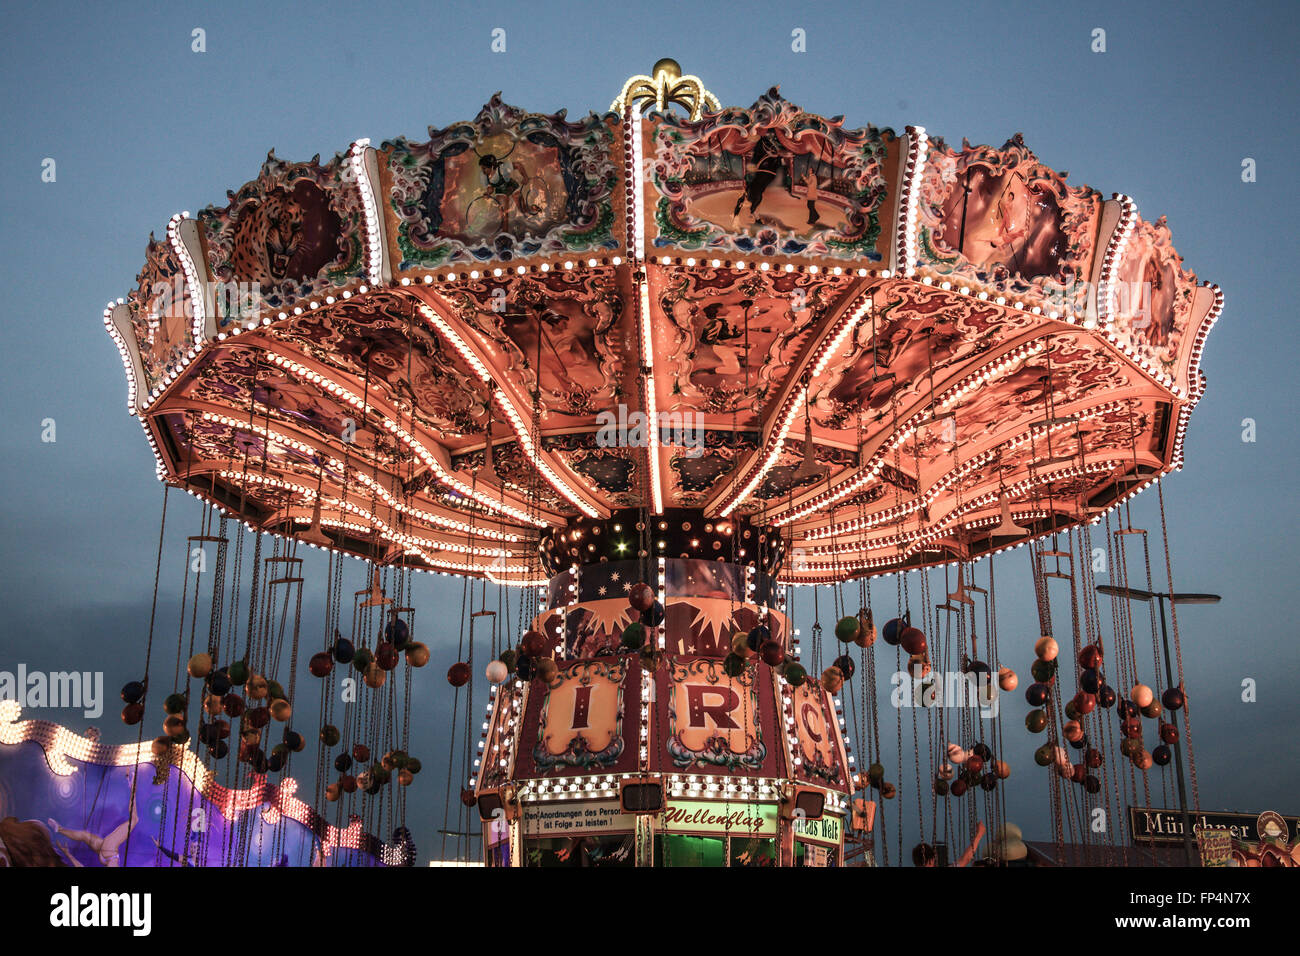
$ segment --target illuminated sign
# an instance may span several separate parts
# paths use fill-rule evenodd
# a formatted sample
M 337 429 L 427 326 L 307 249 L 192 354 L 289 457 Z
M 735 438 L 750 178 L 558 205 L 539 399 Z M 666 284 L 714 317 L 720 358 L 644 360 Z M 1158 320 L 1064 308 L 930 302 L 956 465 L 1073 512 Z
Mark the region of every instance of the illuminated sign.
M 661 831 L 669 833 L 697 833 L 772 836 L 777 835 L 777 808 L 775 804 L 749 804 L 690 802 L 670 802 L 660 824 Z
M 1159 843 L 1178 844 L 1183 842 L 1183 814 L 1182 810 L 1129 806 L 1129 820 L 1131 837 L 1134 843 Z M 1233 839 L 1245 842 L 1259 842 L 1261 838 L 1257 829 L 1260 816 L 1249 814 L 1225 812 L 1199 812 L 1187 811 L 1192 820 L 1193 835 L 1204 829 L 1226 829 Z M 1292 844 L 1300 834 L 1300 817 L 1284 817 L 1270 813 L 1269 818 L 1287 829 L 1277 836 Z
M 793 828 L 795 836 L 802 840 L 838 846 L 842 843 L 843 831 L 842 820 L 826 812 L 820 819 L 806 819 L 796 818 L 793 822 Z
M 801 762 L 796 769 L 796 776 L 830 786 L 843 786 L 844 782 L 831 715 L 829 704 L 820 686 L 805 683 L 792 691 L 795 733 L 798 743 L 796 755 Z
M 636 815 L 623 813 L 617 801 L 533 804 L 525 812 L 525 830 L 528 836 L 555 836 L 609 832 L 630 832 L 635 829 Z
M 565 667 L 549 685 L 541 712 L 533 757 L 537 769 L 542 772 L 565 767 L 588 769 L 613 767 L 625 751 L 622 734 L 623 712 L 623 681 L 627 668 L 622 660 L 609 661 L 581 661 Z
M 762 766 L 768 752 L 762 738 L 758 696 L 752 666 L 734 678 L 726 674 L 719 659 L 671 663 L 670 735 L 667 748 L 676 766 L 684 768 L 699 764 L 754 770 Z

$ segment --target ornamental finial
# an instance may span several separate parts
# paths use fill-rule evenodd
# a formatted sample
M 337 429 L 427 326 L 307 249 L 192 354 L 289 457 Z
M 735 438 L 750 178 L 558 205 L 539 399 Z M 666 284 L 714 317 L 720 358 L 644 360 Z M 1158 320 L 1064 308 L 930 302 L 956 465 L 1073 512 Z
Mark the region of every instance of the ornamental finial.
M 718 99 L 706 89 L 698 76 L 682 74 L 680 65 L 672 58 L 663 58 L 655 64 L 651 75 L 636 75 L 627 80 L 619 96 L 611 105 L 610 110 L 621 114 L 630 103 L 639 112 L 646 103 L 652 103 L 655 109 L 663 111 L 669 103 L 683 108 L 692 120 L 699 120 L 705 107 L 716 111 L 721 109 Z

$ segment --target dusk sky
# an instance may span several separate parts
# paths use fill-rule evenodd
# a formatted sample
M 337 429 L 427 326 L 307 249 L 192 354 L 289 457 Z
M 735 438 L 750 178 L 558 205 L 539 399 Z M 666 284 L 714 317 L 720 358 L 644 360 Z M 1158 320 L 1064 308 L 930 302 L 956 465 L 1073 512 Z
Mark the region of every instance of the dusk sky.
M 775 84 L 791 102 L 854 126 L 922 126 L 950 142 L 1000 145 L 1018 131 L 1043 162 L 1100 191 L 1131 195 L 1147 220 L 1167 215 L 1175 246 L 1198 276 L 1223 288 L 1227 306 L 1204 351 L 1208 390 L 1191 421 L 1184 469 L 1164 481 L 1176 589 L 1222 593 L 1221 605 L 1185 608 L 1179 618 L 1202 808 L 1296 814 L 1297 649 L 1297 317 L 1283 290 L 1297 256 L 1297 20 L 1293 3 L 1046 4 L 894 3 L 561 3 L 319 3 L 5 4 L 0 122 L 10 140 L 1 157 L 0 256 L 9 291 L 0 379 L 6 427 L 0 435 L 0 605 L 0 669 L 103 671 L 107 702 L 97 723 L 110 743 L 136 740 L 119 719 L 118 689 L 143 671 L 163 489 L 140 426 L 126 411 L 123 366 L 101 320 L 103 306 L 132 287 L 151 231 L 162 238 L 169 215 L 215 203 L 256 175 L 269 149 L 293 161 L 333 155 L 358 138 L 423 137 L 427 128 L 471 118 L 496 90 L 510 103 L 539 112 L 604 112 L 626 78 L 671 55 L 727 105 L 748 105 Z M 416 673 L 411 750 L 426 768 L 411 791 L 407 818 L 423 862 L 440 851 L 451 691 L 443 675 L 454 660 L 462 589 L 459 579 L 421 576 L 416 580 L 417 636 L 433 649 L 431 665 Z M 1022 693 L 1005 698 L 1008 816 L 1032 839 L 1051 839 L 1046 770 L 1035 766 Z M 187 535 L 199 533 L 200 503 L 172 492 L 155 638 L 156 680 L 170 681 Z M 1038 632 L 1026 551 L 997 560 L 1002 661 L 1026 682 Z M 310 553 L 302 632 L 313 650 L 321 639 L 325 559 Z M 900 789 L 907 847 L 917 838 L 912 754 L 885 756 Z M 1135 500 L 1134 523 L 1151 530 L 1157 589 L 1166 589 L 1155 488 Z M 349 560 L 345 591 L 364 586 L 364 565 Z M 47 711 L 37 715 L 85 729 L 77 712 Z M 809 592 L 796 603 L 797 627 L 811 625 Z M 872 585 L 880 606 L 893 599 L 893 578 Z M 894 712 L 882 709 L 881 738 L 893 741 Z M 491 52 L 492 29 L 506 29 L 506 53 Z M 206 30 L 206 53 L 191 52 L 193 29 Z M 1106 53 L 1091 52 L 1093 29 L 1106 30 Z M 791 51 L 793 29 L 806 30 L 807 52 Z M 893 671 L 893 653 L 878 644 L 880 671 Z M 1242 702 L 1244 679 L 1257 681 L 1257 702 Z M 44 159 L 57 161 L 57 181 L 42 182 Z M 1244 159 L 1254 159 L 1258 181 L 1242 182 Z M 162 719 L 153 695 L 146 740 Z M 56 441 L 41 441 L 45 420 L 54 419 Z M 892 857 L 898 806 L 888 807 Z M 476 711 L 486 688 L 477 665 Z M 297 687 L 315 692 L 304 667 Z

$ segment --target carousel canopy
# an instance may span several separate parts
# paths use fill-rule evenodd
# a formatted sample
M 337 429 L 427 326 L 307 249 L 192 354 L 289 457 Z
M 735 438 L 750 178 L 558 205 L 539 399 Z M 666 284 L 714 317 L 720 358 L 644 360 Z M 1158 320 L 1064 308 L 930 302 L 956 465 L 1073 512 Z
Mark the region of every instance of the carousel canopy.
M 788 544 L 782 581 L 823 582 L 979 555 L 1093 518 L 1180 464 L 1188 416 L 1206 388 L 1198 360 L 1223 296 L 1184 267 L 1163 220 L 1144 220 L 1130 197 L 1070 184 L 1015 136 L 1001 147 L 953 145 L 917 126 L 897 133 L 807 113 L 771 89 L 749 108 L 722 108 L 697 79 L 667 60 L 628 83 L 609 111 L 580 118 L 528 112 L 493 97 L 476 117 L 414 138 L 356 142 L 329 160 L 286 161 L 270 153 L 257 176 L 215 205 L 171 218 L 161 239 L 150 238 L 135 289 L 103 315 L 127 370 L 129 410 L 143 423 L 160 476 L 266 530 L 369 557 L 522 585 L 545 578 L 537 547 L 544 532 L 644 508 L 653 516 L 674 508 L 778 529 Z

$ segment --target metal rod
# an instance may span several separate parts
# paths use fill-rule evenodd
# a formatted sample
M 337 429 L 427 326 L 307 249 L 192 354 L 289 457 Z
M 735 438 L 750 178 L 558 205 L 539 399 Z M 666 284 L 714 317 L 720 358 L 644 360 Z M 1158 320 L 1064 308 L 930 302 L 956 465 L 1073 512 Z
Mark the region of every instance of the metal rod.
M 1186 788 L 1184 778 L 1182 751 L 1183 738 L 1181 732 L 1179 738 L 1173 746 L 1180 806 L 1182 812 L 1184 845 L 1188 867 L 1197 865 L 1191 838 L 1191 819 L 1188 809 Z M 1171 688 L 1175 686 L 1172 678 L 1165 609 L 1165 599 L 1173 596 L 1158 592 L 1154 596 L 1159 600 L 1161 629 L 1166 677 L 1166 687 Z M 1176 719 L 1171 711 L 1170 722 L 1177 726 Z

